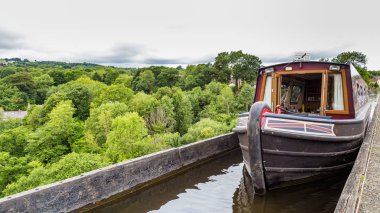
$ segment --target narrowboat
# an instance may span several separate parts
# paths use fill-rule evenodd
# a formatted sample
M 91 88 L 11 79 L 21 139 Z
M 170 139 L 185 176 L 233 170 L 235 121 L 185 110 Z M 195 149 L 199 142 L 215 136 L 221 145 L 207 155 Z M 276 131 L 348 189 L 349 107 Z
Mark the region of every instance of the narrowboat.
M 368 125 L 370 110 L 369 96 L 367 85 L 353 65 L 327 62 L 305 61 L 295 61 L 293 62 L 273 65 L 260 68 L 258 72 L 254 102 L 249 112 L 240 114 L 238 125 L 232 130 L 238 134 L 240 147 L 242 151 L 245 168 L 252 179 L 253 187 L 256 194 L 263 195 L 269 190 L 302 183 L 334 175 L 351 169 L 362 143 Z

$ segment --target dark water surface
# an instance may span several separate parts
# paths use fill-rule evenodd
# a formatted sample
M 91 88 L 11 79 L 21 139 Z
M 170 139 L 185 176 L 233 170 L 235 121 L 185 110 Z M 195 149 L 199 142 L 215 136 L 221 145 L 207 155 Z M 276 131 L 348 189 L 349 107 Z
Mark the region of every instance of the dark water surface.
M 287 188 L 278 190 L 271 191 L 262 197 L 254 196 L 251 183 L 248 175 L 244 174 L 242 159 L 240 150 L 235 150 L 222 157 L 202 165 L 200 165 L 190 170 L 135 194 L 123 197 L 92 210 L 98 212 L 166 212 L 171 212 L 175 213 L 182 212 L 255 212 L 261 213 L 310 212 L 333 212 L 343 187 L 348 174 L 345 174 L 321 181 Z

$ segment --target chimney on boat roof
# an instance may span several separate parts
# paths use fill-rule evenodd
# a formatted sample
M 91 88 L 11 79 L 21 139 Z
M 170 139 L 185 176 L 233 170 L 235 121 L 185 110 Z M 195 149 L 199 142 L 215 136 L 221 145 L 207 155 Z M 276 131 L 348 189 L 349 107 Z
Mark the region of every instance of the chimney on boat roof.
M 294 60 L 296 62 L 310 61 L 311 58 L 310 53 L 302 52 L 297 52 L 299 53 L 295 53 Z

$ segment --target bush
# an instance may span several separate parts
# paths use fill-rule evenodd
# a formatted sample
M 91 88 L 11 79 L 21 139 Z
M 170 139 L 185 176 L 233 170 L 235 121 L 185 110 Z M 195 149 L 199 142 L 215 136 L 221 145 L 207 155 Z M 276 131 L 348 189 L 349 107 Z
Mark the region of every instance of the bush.
M 19 192 L 37 187 L 43 185 L 51 183 L 75 176 L 80 174 L 86 172 L 109 165 L 103 159 L 100 155 L 84 153 L 80 154 L 76 153 L 71 153 L 63 157 L 63 158 L 58 162 L 46 167 L 38 167 L 33 170 L 32 171 L 29 176 L 23 176 L 16 181 L 8 185 L 4 191 L 3 191 L 6 196 Z
M 202 119 L 198 122 L 189 128 L 189 131 L 180 139 L 180 143 L 183 144 L 187 144 L 201 140 L 215 136 L 223 134 L 229 132 L 229 128 L 225 124 L 206 118 L 207 119 Z

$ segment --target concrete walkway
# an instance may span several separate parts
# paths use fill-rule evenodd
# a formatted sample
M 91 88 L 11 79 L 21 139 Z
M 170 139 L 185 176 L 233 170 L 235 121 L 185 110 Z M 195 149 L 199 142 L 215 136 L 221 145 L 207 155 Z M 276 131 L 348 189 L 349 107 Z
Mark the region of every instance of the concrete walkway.
M 380 114 L 380 108 L 378 107 L 374 114 L 375 123 L 372 141 L 372 146 L 371 144 L 367 168 L 364 177 L 363 181 L 363 185 L 361 195 L 359 198 L 359 212 L 367 212 L 369 213 L 380 212 Z

